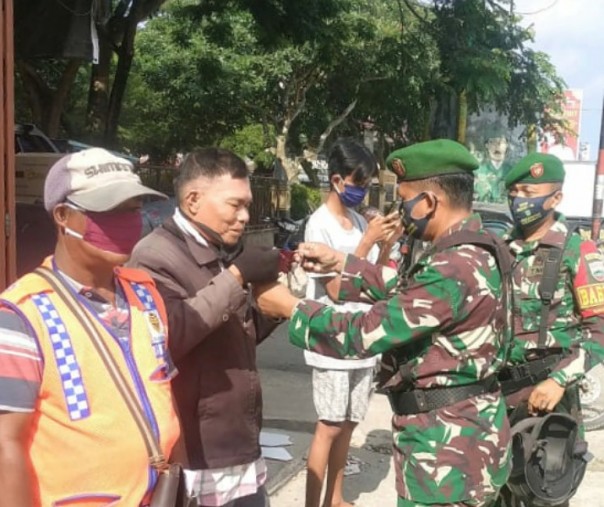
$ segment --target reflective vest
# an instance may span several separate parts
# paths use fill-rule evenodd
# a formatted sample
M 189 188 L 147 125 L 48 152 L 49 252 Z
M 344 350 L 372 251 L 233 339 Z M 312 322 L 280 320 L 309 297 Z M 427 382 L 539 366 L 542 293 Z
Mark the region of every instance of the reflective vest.
M 42 381 L 28 441 L 35 506 L 84 506 L 88 507 L 113 505 L 136 507 L 146 503 L 158 476 L 151 467 L 143 438 L 130 412 L 83 328 L 63 302 L 43 279 L 34 274 L 27 274 L 6 290 L 0 297 L 23 316 L 35 332 L 44 363 Z M 116 269 L 116 275 L 130 307 L 130 325 L 131 337 L 129 345 L 123 344 L 107 330 L 93 312 L 93 319 L 111 353 L 135 393 L 160 441 L 162 452 L 168 457 L 179 435 L 179 425 L 172 403 L 168 359 L 165 339 L 167 318 L 163 304 L 150 277 L 142 271 L 130 269 Z

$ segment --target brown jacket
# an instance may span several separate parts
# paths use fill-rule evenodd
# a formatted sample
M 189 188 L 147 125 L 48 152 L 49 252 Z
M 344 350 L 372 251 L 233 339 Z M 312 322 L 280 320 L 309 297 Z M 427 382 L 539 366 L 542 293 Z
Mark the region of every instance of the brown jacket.
M 194 239 L 184 234 L 170 217 L 163 225 L 139 242 L 129 263 L 150 273 L 165 301 L 169 324 L 169 347 L 179 372 L 172 384 L 181 419 L 189 467 L 193 469 L 210 469 L 250 463 L 260 457 L 259 435 L 262 421 L 262 399 L 259 375 L 256 368 L 256 345 L 274 329 L 276 322 L 262 318 L 252 306 L 251 297 L 239 284 L 229 271 L 222 271 L 215 249 L 198 244 Z

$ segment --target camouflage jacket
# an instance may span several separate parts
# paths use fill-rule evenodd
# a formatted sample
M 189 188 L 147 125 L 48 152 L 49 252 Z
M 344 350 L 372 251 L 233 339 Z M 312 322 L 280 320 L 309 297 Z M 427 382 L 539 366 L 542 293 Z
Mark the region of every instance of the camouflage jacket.
M 480 166 L 474 173 L 475 180 L 474 185 L 474 200 L 479 202 L 500 203 L 507 203 L 507 193 L 503 180 L 511 166 L 506 162 L 500 167 L 496 169 L 490 161 Z
M 461 245 L 421 257 L 420 265 L 403 289 L 398 282 L 396 271 L 386 267 L 375 266 L 351 256 L 347 256 L 342 276 L 340 299 L 351 301 L 375 301 L 368 312 L 339 313 L 314 301 L 302 301 L 292 316 L 289 327 L 291 341 L 295 345 L 336 357 L 361 357 L 381 353 L 394 348 L 403 348 L 412 368 L 414 387 L 427 388 L 468 384 L 492 375 L 501 363 L 503 352 L 498 341 L 503 332 L 495 325 L 500 303 L 501 281 L 494 257 L 484 249 L 471 245 Z M 480 503 L 491 499 L 507 478 L 509 462 L 509 426 L 505 413 L 505 406 L 499 394 L 485 394 L 431 412 L 407 416 L 394 415 L 393 422 L 398 495 L 406 500 L 422 503 L 452 503 L 472 500 Z M 481 231 L 480 217 L 473 215 L 449 232 L 466 228 L 473 231 Z
M 559 277 L 549 314 L 546 347 L 562 349 L 567 355 L 554 369 L 550 376 L 561 385 L 566 386 L 582 377 L 585 372 L 604 360 L 604 260 L 593 241 L 582 240 L 578 233 L 572 233 L 565 248 Z M 523 363 L 538 344 L 541 304 L 539 290 L 544 262 L 549 247 L 563 248 L 568 234 L 568 225 L 563 215 L 557 215 L 553 226 L 540 241 L 526 242 L 519 236 L 517 231 L 511 231 L 505 238 L 515 258 L 513 275 L 514 295 L 514 336 L 510 356 L 510 364 Z

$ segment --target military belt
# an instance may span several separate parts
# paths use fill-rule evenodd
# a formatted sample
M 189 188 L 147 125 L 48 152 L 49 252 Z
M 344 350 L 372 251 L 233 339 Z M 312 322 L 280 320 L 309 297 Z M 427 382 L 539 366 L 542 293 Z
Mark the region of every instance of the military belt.
M 387 393 L 393 412 L 398 415 L 410 415 L 427 412 L 449 406 L 464 400 L 483 394 L 498 391 L 499 387 L 496 377 L 492 375 L 478 382 L 462 386 L 442 387 L 426 389 L 418 389 L 411 391 L 390 391 Z
M 498 378 L 501 384 L 502 393 L 506 396 L 512 394 L 526 387 L 534 385 L 548 378 L 549 374 L 553 371 L 553 367 L 564 357 L 563 354 L 552 354 L 545 357 L 517 365 L 507 367 L 500 371 Z

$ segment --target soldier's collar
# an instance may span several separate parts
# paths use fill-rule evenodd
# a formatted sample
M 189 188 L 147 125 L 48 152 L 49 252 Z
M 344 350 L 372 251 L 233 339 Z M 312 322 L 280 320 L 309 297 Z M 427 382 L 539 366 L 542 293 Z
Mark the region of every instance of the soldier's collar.
M 564 216 L 561 213 L 555 212 L 555 220 L 551 227 L 543 237 L 539 240 L 527 242 L 523 239 L 518 229 L 514 228 L 506 235 L 505 239 L 508 243 L 513 251 L 517 253 L 524 251 L 529 251 L 534 250 L 541 246 L 562 248 L 566 241 L 566 237 L 568 233 L 568 225 Z
M 539 245 L 563 248 L 566 241 L 566 237 L 568 233 L 568 226 L 565 217 L 559 213 L 555 213 L 555 221 L 545 235 L 538 242 Z

